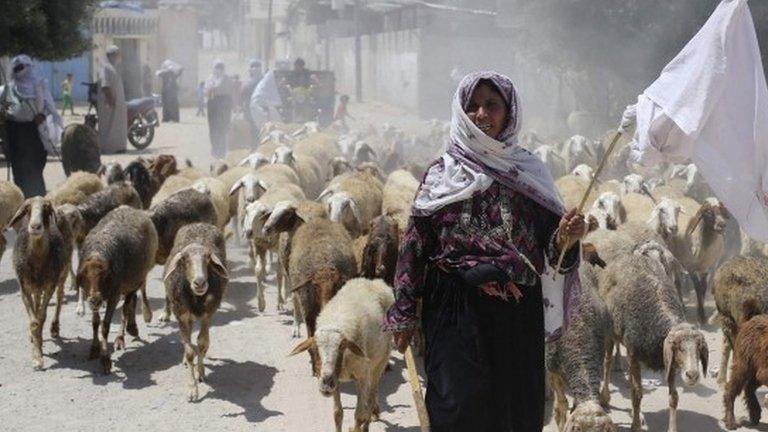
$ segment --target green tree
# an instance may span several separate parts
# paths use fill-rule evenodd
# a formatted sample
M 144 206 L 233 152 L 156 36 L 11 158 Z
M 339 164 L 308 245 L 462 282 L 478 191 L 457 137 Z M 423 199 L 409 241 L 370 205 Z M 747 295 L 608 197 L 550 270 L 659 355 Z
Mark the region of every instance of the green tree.
M 0 0 L 0 56 L 13 56 L 23 52 L 37 59 L 50 60 L 59 60 L 73 57 L 91 48 L 91 42 L 86 30 L 95 8 L 96 0 Z

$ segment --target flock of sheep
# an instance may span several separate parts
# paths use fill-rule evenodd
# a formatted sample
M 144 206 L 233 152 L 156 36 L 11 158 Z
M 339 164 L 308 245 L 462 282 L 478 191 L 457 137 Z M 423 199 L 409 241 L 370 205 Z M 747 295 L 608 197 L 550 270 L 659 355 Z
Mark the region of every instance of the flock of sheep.
M 615 427 L 606 411 L 610 398 L 609 384 L 614 366 L 619 367 L 620 345 L 626 350 L 632 407 L 632 431 L 641 431 L 642 367 L 663 372 L 669 391 L 669 431 L 677 431 L 676 412 L 679 400 L 676 384 L 678 377 L 687 386 L 695 385 L 707 374 L 709 351 L 703 333 L 687 319 L 683 298 L 686 287 L 692 286 L 696 299 L 695 318 L 702 324 L 713 318 L 722 326 L 724 347 L 717 381 L 725 386 L 725 426 L 730 430 L 738 427 L 733 414 L 734 398 L 744 390 L 751 422 L 760 422 L 760 406 L 755 397 L 756 388 L 768 382 L 767 367 L 768 324 L 759 314 L 768 312 L 768 260 L 766 247 L 743 234 L 722 203 L 714 197 L 694 165 L 674 165 L 644 169 L 628 163 L 629 148 L 625 139 L 618 150 L 608 157 L 605 174 L 587 200 L 587 215 L 590 231 L 583 242 L 584 252 L 596 250 L 599 260 L 591 259 L 579 268 L 583 287 L 574 320 L 562 339 L 548 346 L 547 367 L 554 396 L 554 414 L 559 428 L 571 431 L 613 431 Z M 521 144 L 540 157 L 553 173 L 568 208 L 576 207 L 586 192 L 593 171 L 604 154 L 608 139 L 591 140 L 582 136 L 575 136 L 561 143 L 549 143 L 532 132 L 522 137 Z M 704 302 L 711 285 L 718 314 L 706 317 Z M 731 378 L 727 380 L 730 353 L 734 354 Z M 566 393 L 573 397 L 575 407 L 569 411 Z
M 355 416 L 355 430 L 368 430 L 368 424 L 378 418 L 378 382 L 391 356 L 391 337 L 380 330 L 385 313 L 394 301 L 392 290 L 399 235 L 407 220 L 422 168 L 401 163 L 397 147 L 403 145 L 403 133 L 388 127 L 380 134 L 371 128 L 342 136 L 332 131 L 319 131 L 316 125 L 266 125 L 258 151 L 235 150 L 206 170 L 182 165 L 171 155 L 135 159 L 125 167 L 110 161 L 96 173 L 78 171 L 45 196 L 25 200 L 16 185 L 0 181 L 0 225 L 17 231 L 12 260 L 28 315 L 34 368 L 43 369 L 43 329 L 50 300 L 56 294 L 56 309 L 50 328 L 51 337 L 59 336 L 59 319 L 66 284 L 79 292 L 76 313 L 84 316 L 87 302 L 91 307 L 93 335 L 90 354 L 106 375 L 112 370 L 111 351 L 126 348 L 125 333 L 138 338 L 136 315 L 139 301 L 145 323 L 153 319 L 146 292 L 148 273 L 157 265 L 164 265 L 165 305 L 160 322 L 176 319 L 184 349 L 183 362 L 188 369 L 188 399 L 198 400 L 198 383 L 205 379 L 205 357 L 211 342 L 208 328 L 225 295 L 229 274 L 226 244 L 249 247 L 259 311 L 267 307 L 264 290 L 267 273 L 274 272 L 277 283 L 276 309 L 283 311 L 290 300 L 294 317 L 293 337 L 301 337 L 301 322 L 306 326 L 306 337 L 292 353 L 309 352 L 313 376 L 318 376 L 321 394 L 334 397 L 337 430 L 342 421 L 338 382 L 355 380 L 360 394 Z M 110 347 L 110 323 L 122 300 L 122 321 Z M 411 168 L 394 170 L 384 178 L 384 165 Z M 200 323 L 197 340 L 192 339 L 196 321 Z M 0 235 L 0 255 L 5 249 L 5 237 Z M 432 124 L 435 133 L 443 133 L 442 125 Z
M 84 315 L 86 300 L 92 313 L 93 337 L 90 355 L 106 374 L 112 369 L 108 330 L 117 306 L 122 299 L 122 322 L 112 345 L 116 351 L 125 347 L 125 332 L 137 337 L 136 308 L 140 298 L 144 322 L 153 319 L 146 293 L 147 273 L 156 265 L 163 265 L 166 302 L 161 321 L 177 320 L 184 349 L 183 362 L 188 368 L 189 400 L 198 400 L 198 382 L 204 381 L 211 320 L 226 293 L 228 277 L 227 246 L 247 244 L 255 278 L 259 311 L 268 307 L 264 291 L 267 274 L 274 272 L 277 284 L 276 309 L 283 311 L 290 300 L 294 319 L 293 336 L 299 339 L 304 322 L 307 336 L 291 353 L 309 352 L 312 371 L 324 396 L 333 396 L 336 431 L 341 430 L 342 418 L 338 382 L 354 380 L 359 391 L 354 430 L 364 431 L 379 417 L 378 385 L 392 352 L 391 337 L 380 330 L 384 314 L 394 301 L 392 290 L 400 234 L 408 222 L 411 204 L 425 167 L 440 152 L 448 131 L 442 123 L 429 122 L 424 136 L 410 138 L 392 126 L 351 131 L 321 130 L 313 123 L 302 125 L 267 124 L 257 151 L 234 150 L 207 170 L 179 164 L 170 154 L 137 159 L 124 167 L 109 162 L 96 174 L 76 171 L 48 195 L 25 200 L 13 183 L 0 182 L 0 225 L 17 231 L 12 258 L 28 317 L 34 367 L 43 368 L 43 329 L 50 300 L 56 294 L 56 313 L 50 325 L 51 336 L 57 337 L 65 284 L 79 292 L 76 314 Z M 614 431 L 615 427 L 606 411 L 613 369 L 624 345 L 631 387 L 633 430 L 641 430 L 641 367 L 663 371 L 669 388 L 669 431 L 676 431 L 677 376 L 687 385 L 696 385 L 707 372 L 709 352 L 702 332 L 686 318 L 683 295 L 689 285 L 696 292 L 698 321 L 708 320 L 703 307 L 708 285 L 712 287 L 725 346 L 718 379 L 725 387 L 725 426 L 734 429 L 733 402 L 743 389 L 753 423 L 759 421 L 760 407 L 754 395 L 757 386 L 768 383 L 768 316 L 768 273 L 767 249 L 742 234 L 727 210 L 711 193 L 693 165 L 661 167 L 654 171 L 630 172 L 626 141 L 609 159 L 605 174 L 588 200 L 590 232 L 582 243 L 586 260 L 580 269 L 583 288 L 574 319 L 564 337 L 547 347 L 546 367 L 553 392 L 555 420 L 562 431 Z M 520 141 L 549 167 L 569 208 L 577 206 L 604 151 L 604 141 L 577 136 L 556 144 L 529 132 Z M 733 351 L 732 376 L 726 385 L 727 364 Z M 196 342 L 191 339 L 196 321 L 200 329 Z M 0 260 L 6 240 L 0 235 Z M 566 393 L 574 399 L 570 410 Z

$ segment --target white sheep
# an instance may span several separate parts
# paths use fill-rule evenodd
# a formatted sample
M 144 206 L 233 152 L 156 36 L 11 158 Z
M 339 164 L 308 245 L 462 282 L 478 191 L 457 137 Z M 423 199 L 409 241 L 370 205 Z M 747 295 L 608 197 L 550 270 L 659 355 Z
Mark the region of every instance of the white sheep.
M 354 380 L 358 391 L 358 401 L 355 413 L 355 424 L 354 431 L 367 431 L 370 423 L 379 419 L 378 390 L 381 377 L 386 367 L 392 347 L 391 336 L 381 331 L 380 327 L 386 312 L 394 302 L 392 291 L 382 280 L 352 279 L 345 284 L 320 313 L 317 319 L 317 328 L 313 336 L 300 343 L 290 354 L 294 355 L 310 349 L 317 352 L 316 358 L 320 393 L 326 397 L 334 397 L 334 415 L 336 430 L 340 432 L 343 421 L 343 409 L 340 398 L 339 383 Z
M 270 160 L 263 154 L 259 152 L 253 152 L 247 156 L 238 163 L 238 166 L 248 166 L 253 169 L 257 169 L 270 163 Z
M 553 178 L 558 178 L 566 174 L 566 163 L 562 156 L 550 145 L 541 145 L 531 152 L 542 161 L 549 170 Z
M 563 143 L 561 153 L 566 162 L 566 168 L 568 172 L 572 172 L 574 168 L 580 164 L 585 164 L 590 166 L 594 166 L 598 163 L 597 146 L 596 142 L 592 141 L 581 135 L 575 135 Z
M 294 154 L 291 148 L 284 146 L 280 146 L 275 151 L 271 161 L 274 164 L 283 164 L 293 168 L 306 195 L 311 198 L 316 197 L 322 189 L 324 177 L 323 171 L 315 158 L 311 156 Z
M 578 178 L 580 178 L 590 183 L 594 175 L 594 169 L 590 166 L 586 164 L 579 164 L 572 170 L 571 174 Z
M 332 221 L 342 223 L 354 238 L 366 233 L 372 220 L 382 212 L 382 191 L 383 187 L 380 181 L 370 174 L 365 172 L 355 172 L 340 176 L 332 180 L 329 185 L 320 195 L 317 199 L 327 205 L 329 216 Z
M 214 206 L 216 213 L 217 227 L 223 230 L 230 219 L 229 198 L 227 187 L 221 180 L 210 177 L 204 177 L 194 182 L 191 187 L 209 196 Z
M 588 213 L 589 216 L 593 216 L 597 219 L 599 229 L 615 229 L 619 225 L 626 222 L 626 211 L 622 205 L 620 197 L 616 194 L 612 192 L 603 192 L 594 202 Z
M 409 171 L 403 170 L 396 170 L 389 175 L 383 189 L 382 200 L 382 214 L 388 215 L 394 218 L 397 222 L 400 229 L 404 229 L 407 225 L 414 199 L 419 186 L 419 182 Z

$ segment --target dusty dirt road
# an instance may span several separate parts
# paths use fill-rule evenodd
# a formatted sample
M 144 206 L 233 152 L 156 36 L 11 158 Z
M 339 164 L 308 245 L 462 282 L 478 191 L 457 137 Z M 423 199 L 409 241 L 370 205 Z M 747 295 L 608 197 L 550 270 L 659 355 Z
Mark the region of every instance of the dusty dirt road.
M 298 340 L 291 339 L 291 314 L 276 312 L 276 295 L 270 275 L 266 311 L 260 314 L 256 305 L 254 279 L 244 248 L 227 245 L 232 277 L 222 307 L 215 317 L 207 366 L 207 382 L 200 387 L 201 401 L 187 403 L 186 372 L 181 364 L 182 350 L 175 322 L 165 325 L 158 321 L 164 300 L 160 266 L 151 273 L 148 289 L 155 318 L 148 326 L 138 319 L 141 340 L 129 342 L 125 351 L 113 353 L 114 368 L 111 376 L 102 375 L 96 362 L 86 360 L 91 336 L 90 318 L 75 315 L 75 294 L 69 291 L 62 315 L 61 339 L 52 340 L 46 327 L 44 344 L 45 370 L 36 372 L 32 368 L 26 317 L 11 264 L 12 234 L 8 232 L 9 248 L 0 265 L 0 315 L 4 324 L 0 338 L 0 430 L 5 431 L 179 431 L 333 431 L 332 401 L 321 396 L 311 375 L 307 356 L 286 357 Z M 401 356 L 394 356 L 392 370 L 386 373 L 381 389 L 382 420 L 372 425 L 371 431 L 414 432 L 419 431 Z M 190 158 L 197 166 L 208 166 L 207 128 L 202 118 L 193 117 L 194 110 L 183 110 L 181 124 L 163 124 L 147 153 L 171 153 L 181 158 Z M 722 418 L 722 393 L 709 375 L 700 386 L 681 392 L 678 427 L 681 432 L 705 432 L 722 430 L 717 419 Z M 667 430 L 667 389 L 658 383 L 660 374 L 645 372 L 646 392 L 642 406 L 649 431 Z M 629 431 L 629 404 L 627 387 L 621 374 L 614 373 L 611 415 L 621 431 Z M 714 326 L 707 328 L 711 368 L 719 364 L 721 340 Z M 353 386 L 344 385 L 345 430 L 352 425 L 355 402 Z M 395 121 L 401 112 L 376 105 L 351 106 L 363 118 L 372 118 L 375 111 L 386 110 Z M 59 163 L 48 163 L 45 174 L 49 189 L 65 178 Z M 139 153 L 133 152 L 113 158 L 123 161 L 134 159 Z M 736 416 L 746 415 L 739 401 Z M 114 321 L 110 338 L 112 342 L 118 326 Z M 549 432 L 558 430 L 552 423 L 544 429 Z M 768 430 L 765 424 L 756 429 L 741 430 Z M 5 170 L 0 168 L 0 177 L 5 178 Z

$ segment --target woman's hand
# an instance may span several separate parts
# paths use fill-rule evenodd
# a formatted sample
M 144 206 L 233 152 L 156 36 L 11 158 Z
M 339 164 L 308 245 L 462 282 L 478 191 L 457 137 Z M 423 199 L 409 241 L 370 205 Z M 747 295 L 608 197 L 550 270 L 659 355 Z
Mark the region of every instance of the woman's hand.
M 587 228 L 583 214 L 578 213 L 575 208 L 565 214 L 560 221 L 558 227 L 557 246 L 560 251 L 566 251 L 569 249 L 586 234 Z
M 36 125 L 39 125 L 46 121 L 46 116 L 42 114 L 36 114 L 34 118 L 34 121 Z
M 414 329 L 407 330 L 394 332 L 394 339 L 397 350 L 402 354 L 406 351 L 412 339 L 415 332 Z

